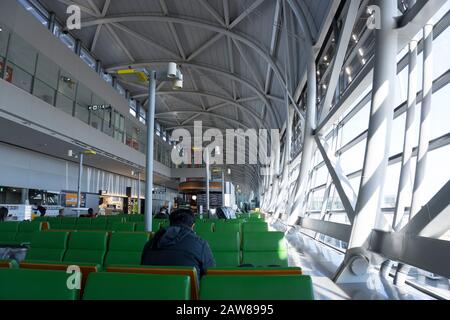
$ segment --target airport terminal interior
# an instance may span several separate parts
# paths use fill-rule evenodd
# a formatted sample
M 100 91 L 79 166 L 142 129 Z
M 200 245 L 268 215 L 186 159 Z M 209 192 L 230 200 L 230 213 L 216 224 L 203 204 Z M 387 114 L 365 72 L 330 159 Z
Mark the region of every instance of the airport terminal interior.
M 0 0 L 0 300 L 449 300 L 450 292 L 450 0 Z M 141 258 L 145 245 L 170 228 L 170 218 L 181 209 L 190 209 L 195 216 L 192 234 L 206 241 L 216 262 L 201 275 L 195 265 L 143 265 Z

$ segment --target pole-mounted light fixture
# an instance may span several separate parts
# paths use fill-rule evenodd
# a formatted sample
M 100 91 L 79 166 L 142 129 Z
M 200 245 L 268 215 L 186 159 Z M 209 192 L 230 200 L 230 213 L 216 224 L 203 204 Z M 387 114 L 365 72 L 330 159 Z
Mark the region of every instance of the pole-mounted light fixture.
M 139 80 L 148 84 L 149 90 L 149 101 L 146 119 L 147 131 L 147 143 L 146 166 L 145 217 L 145 229 L 148 233 L 152 231 L 152 208 L 153 186 L 153 168 L 154 134 L 154 130 L 156 95 L 156 82 L 172 82 L 172 87 L 174 90 L 183 88 L 183 75 L 179 67 L 176 63 L 172 62 L 168 64 L 167 70 L 158 73 L 156 70 L 149 70 L 145 68 L 139 69 L 133 69 L 131 68 L 117 71 L 117 74 L 122 75 L 129 75 L 133 74 L 138 76 Z

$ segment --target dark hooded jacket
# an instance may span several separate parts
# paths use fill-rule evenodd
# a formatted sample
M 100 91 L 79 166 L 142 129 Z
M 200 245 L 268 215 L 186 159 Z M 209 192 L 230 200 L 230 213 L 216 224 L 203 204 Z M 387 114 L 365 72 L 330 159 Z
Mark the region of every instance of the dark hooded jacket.
M 183 226 L 170 226 L 170 227 L 159 230 L 152 239 L 145 245 L 142 256 L 141 265 L 166 266 L 192 266 L 196 268 L 199 274 L 199 278 L 205 274 L 207 269 L 215 266 L 215 261 L 208 243 L 196 235 L 190 228 Z

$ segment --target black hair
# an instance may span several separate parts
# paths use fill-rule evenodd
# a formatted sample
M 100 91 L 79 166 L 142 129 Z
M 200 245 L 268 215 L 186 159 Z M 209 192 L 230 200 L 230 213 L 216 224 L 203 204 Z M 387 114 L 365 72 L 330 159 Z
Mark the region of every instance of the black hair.
M 91 208 L 88 209 L 88 214 L 91 214 L 89 215 L 93 214 L 94 210 Z
M 194 213 L 189 209 L 177 209 L 171 213 L 169 217 L 171 227 L 172 226 L 181 225 L 190 228 L 194 225 L 195 219 Z
M 9 212 L 7 208 L 5 207 L 1 207 L 0 210 L 0 222 L 6 221 L 5 220 Z
M 41 217 L 45 216 L 46 212 L 46 208 L 40 205 L 37 209 L 41 216 Z

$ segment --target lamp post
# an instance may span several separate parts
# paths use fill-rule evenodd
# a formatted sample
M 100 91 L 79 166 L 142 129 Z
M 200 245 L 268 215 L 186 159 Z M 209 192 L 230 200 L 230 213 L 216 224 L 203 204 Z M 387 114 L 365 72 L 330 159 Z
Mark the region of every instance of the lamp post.
M 168 64 L 167 71 L 157 72 L 156 70 L 138 69 L 131 69 L 119 70 L 116 74 L 123 75 L 128 75 L 133 74 L 137 75 L 140 81 L 148 82 L 149 98 L 149 104 L 147 109 L 146 120 L 147 133 L 146 172 L 145 209 L 145 229 L 148 233 L 152 231 L 152 209 L 153 171 L 154 137 L 155 103 L 156 105 L 156 82 L 158 81 L 163 82 L 168 81 L 172 82 L 174 90 L 183 88 L 183 75 L 176 63 L 172 62 Z
M 144 68 L 143 72 L 147 75 L 149 83 L 149 103 L 146 120 L 147 128 L 147 142 L 146 165 L 146 191 L 145 214 L 145 228 L 147 232 L 152 232 L 152 206 L 153 174 L 154 140 L 154 125 L 155 115 L 156 93 L 156 82 L 171 81 L 174 89 L 181 89 L 183 86 L 183 76 L 177 65 L 174 63 L 170 63 L 166 72 L 157 73 L 155 70 L 148 71 Z
M 89 149 L 83 151 L 79 153 L 74 154 L 72 150 L 68 150 L 68 156 L 71 157 L 79 158 L 79 171 L 78 175 L 77 192 L 77 209 L 79 210 L 81 207 L 81 184 L 83 172 L 83 169 L 84 155 L 94 155 L 97 153 L 94 151 Z
M 141 194 L 141 172 L 139 171 L 134 171 L 133 169 L 132 174 L 133 176 L 137 176 L 138 180 L 137 187 L 137 198 L 138 210 L 138 214 L 141 214 L 141 198 L 140 200 Z

